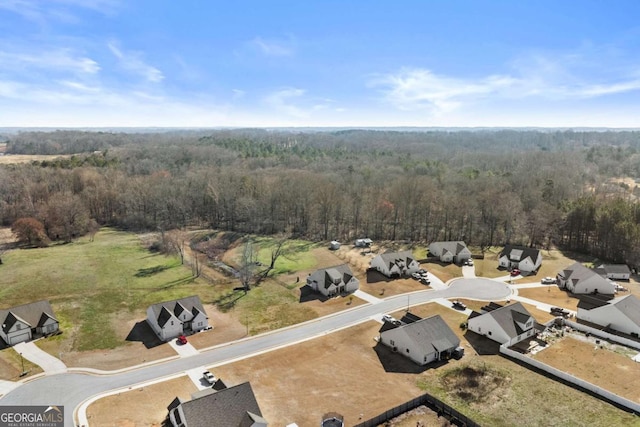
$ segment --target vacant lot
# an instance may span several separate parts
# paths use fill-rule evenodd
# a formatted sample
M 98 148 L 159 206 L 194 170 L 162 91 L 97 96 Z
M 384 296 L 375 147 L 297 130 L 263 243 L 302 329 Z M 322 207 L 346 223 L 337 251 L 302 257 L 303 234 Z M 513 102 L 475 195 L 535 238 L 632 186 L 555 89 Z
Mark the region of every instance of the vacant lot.
M 169 381 L 147 387 L 137 389 L 98 400 L 89 406 L 87 410 L 87 417 L 91 427 L 124 427 L 145 426 L 160 427 L 168 413 L 167 407 L 175 397 L 179 397 L 183 400 L 190 400 L 191 394 L 198 390 L 193 383 L 186 375 Z
M 569 293 L 558 288 L 557 285 L 545 285 L 544 287 L 521 289 L 518 290 L 518 295 L 555 306 L 558 306 L 575 311 L 577 310 L 578 299 L 574 297 Z
M 32 155 L 10 154 L 0 155 L 0 164 L 10 164 L 29 163 L 35 161 L 53 160 L 58 158 L 71 157 L 71 155 Z
M 379 323 L 370 322 L 303 343 L 224 366 L 214 367 L 212 371 L 230 385 L 250 381 L 264 415 L 274 426 L 295 422 L 301 426 L 316 425 L 324 412 L 333 411 L 344 414 L 346 425 L 353 425 L 360 421 L 360 414 L 367 419 L 421 394 L 423 388 L 459 409 L 483 425 L 500 426 L 527 425 L 588 425 L 593 426 L 636 425 L 636 418 L 588 395 L 540 375 L 497 355 L 477 355 L 475 351 L 493 347 L 482 342 L 482 338 L 461 330 L 458 325 L 467 316 L 434 303 L 412 308 L 412 312 L 422 315 L 440 314 L 462 340 L 467 353 L 460 361 L 452 360 L 442 366 L 422 368 L 376 344 L 373 338 L 378 335 Z M 479 401 L 469 400 L 478 394 L 464 392 L 464 388 L 453 389 L 445 385 L 460 380 L 458 373 L 490 372 L 477 377 L 479 388 L 490 390 L 496 376 L 502 386 Z M 134 399 L 109 402 L 107 408 L 117 408 L 126 414 L 138 405 Z M 160 413 L 168 403 L 153 397 L 156 406 L 148 408 L 149 413 Z M 167 388 L 160 384 L 150 387 L 165 394 Z M 154 419 L 139 419 L 139 425 L 149 425 Z M 482 384 L 483 379 L 490 379 L 490 383 Z M 473 338 L 473 346 L 465 337 Z M 420 419 L 412 418 L 414 424 Z

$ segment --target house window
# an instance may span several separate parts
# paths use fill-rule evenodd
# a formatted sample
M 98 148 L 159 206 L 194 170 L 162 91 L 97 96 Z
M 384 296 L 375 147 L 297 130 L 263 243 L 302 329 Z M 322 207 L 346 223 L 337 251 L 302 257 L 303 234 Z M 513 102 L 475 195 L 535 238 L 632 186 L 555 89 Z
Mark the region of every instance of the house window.
M 478 327 L 478 332 L 481 332 L 481 327 Z
M 407 353 L 410 353 L 410 349 L 408 347 L 406 350 Z
M 489 330 L 488 335 L 491 336 L 492 334 L 491 330 L 490 332 Z
M 16 325 L 16 329 L 19 330 L 21 330 L 22 325 L 18 323 Z
M 175 325 L 174 324 L 174 321 L 171 321 L 171 326 Z
M 424 358 L 424 362 L 427 362 L 427 357 L 425 354 Z
M 390 340 L 390 344 L 393 346 L 395 346 L 395 344 L 394 340 Z
M 202 323 L 204 322 L 200 322 L 199 321 L 198 326 L 202 326 Z

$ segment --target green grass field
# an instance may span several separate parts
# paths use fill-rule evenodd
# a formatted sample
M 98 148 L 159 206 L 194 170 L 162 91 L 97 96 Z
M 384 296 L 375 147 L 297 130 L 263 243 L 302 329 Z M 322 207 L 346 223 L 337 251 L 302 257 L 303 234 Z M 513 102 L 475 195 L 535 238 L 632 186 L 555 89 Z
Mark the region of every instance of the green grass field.
M 141 320 L 145 318 L 146 308 L 153 303 L 198 294 L 205 299 L 214 299 L 217 291 L 200 281 L 192 279 L 190 269 L 183 267 L 178 258 L 151 253 L 144 248 L 136 235 L 103 228 L 96 236 L 94 242 L 89 242 L 88 238 L 83 238 L 74 243 L 46 248 L 12 250 L 3 257 L 4 264 L 0 268 L 0 299 L 2 308 L 9 307 L 47 298 L 51 302 L 64 332 L 77 327 L 73 350 L 86 350 L 111 348 L 124 344 L 114 331 L 112 320 L 121 312 L 139 313 Z

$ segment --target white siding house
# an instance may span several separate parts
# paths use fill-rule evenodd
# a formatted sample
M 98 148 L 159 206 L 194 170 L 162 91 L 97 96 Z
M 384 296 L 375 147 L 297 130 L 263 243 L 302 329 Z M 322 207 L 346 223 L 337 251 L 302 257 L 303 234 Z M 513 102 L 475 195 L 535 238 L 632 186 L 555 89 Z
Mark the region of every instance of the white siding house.
M 462 263 L 471 257 L 471 253 L 463 241 L 446 241 L 444 242 L 434 242 L 430 244 L 428 248 L 431 255 L 438 257 L 441 262 Z
M 182 334 L 188 334 L 208 328 L 208 318 L 198 296 L 192 296 L 176 300 L 168 301 L 152 305 L 147 310 L 147 321 L 157 335 L 161 340 L 166 341 L 177 337 Z
M 606 264 L 598 267 L 596 270 L 599 274 L 609 279 L 616 280 L 629 280 L 630 278 L 631 272 L 629 268 L 626 264 Z
M 607 301 L 602 299 L 583 296 L 578 304 L 577 319 L 588 322 L 629 335 L 640 335 L 640 300 L 632 294 L 626 296 Z
M 501 344 L 505 344 L 511 346 L 527 338 L 535 335 L 536 331 L 534 327 L 535 321 L 533 317 L 520 302 L 483 313 L 474 312 L 469 316 L 468 325 L 469 330 L 486 337 Z
M 59 330 L 59 324 L 48 301 L 44 300 L 3 310 L 0 310 L 0 337 L 9 345 L 13 345 L 56 332 Z
M 418 263 L 410 251 L 404 251 L 400 252 L 390 252 L 378 255 L 371 260 L 370 267 L 376 270 L 388 277 L 396 277 L 410 275 L 418 271 L 420 267 Z
M 439 314 L 434 316 L 403 325 L 394 325 L 386 322 L 380 330 L 380 342 L 400 354 L 410 359 L 419 365 L 423 365 L 449 357 L 460 344 L 460 340 L 446 323 Z
M 580 263 L 576 262 L 562 271 L 557 276 L 557 280 L 559 288 L 567 290 L 575 294 L 595 294 L 614 295 L 615 291 L 615 285 L 592 269 L 586 267 Z
M 354 292 L 359 288 L 359 280 L 353 276 L 352 272 L 347 264 L 346 264 L 318 270 L 311 274 L 307 278 L 307 285 L 313 290 L 320 293 L 325 296 L 330 297 L 340 294 Z
M 507 245 L 499 255 L 499 266 L 509 269 L 517 268 L 523 272 L 529 273 L 537 270 L 541 266 L 542 260 L 542 256 L 539 250 L 527 247 Z

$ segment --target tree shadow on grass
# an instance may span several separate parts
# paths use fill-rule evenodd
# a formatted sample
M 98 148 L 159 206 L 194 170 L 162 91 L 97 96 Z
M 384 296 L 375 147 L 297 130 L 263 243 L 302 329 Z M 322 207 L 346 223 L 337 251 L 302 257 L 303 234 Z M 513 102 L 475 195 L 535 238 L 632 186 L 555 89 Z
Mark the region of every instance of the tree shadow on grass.
M 303 303 L 316 300 L 323 302 L 327 301 L 329 299 L 320 293 L 315 291 L 309 286 L 305 284 L 300 289 L 300 294 L 299 303 Z
M 179 279 L 174 280 L 170 282 L 168 282 L 162 286 L 157 288 L 157 290 L 166 290 L 175 286 L 177 286 L 186 283 L 192 282 L 195 278 L 192 276 L 186 276 L 186 277 Z
M 223 311 L 228 310 L 234 307 L 238 300 L 244 297 L 246 293 L 243 288 L 237 288 L 231 293 L 220 296 L 218 299 L 212 301 L 217 307 Z
M 394 352 L 389 348 L 381 343 L 377 343 L 373 348 L 377 355 L 385 371 L 385 372 L 398 373 L 419 374 L 431 369 L 435 369 L 449 363 L 446 360 L 442 361 L 433 362 L 423 366 L 417 364 L 401 354 Z
M 138 342 L 142 342 L 147 349 L 153 348 L 159 345 L 164 344 L 164 342 L 160 340 L 154 332 L 149 324 L 144 320 L 136 323 L 126 338 L 126 341 Z
M 482 335 L 480 335 L 472 331 L 467 330 L 464 335 L 465 338 L 469 343 L 478 355 L 495 355 L 500 353 L 500 344 Z
M 165 265 L 158 265 L 156 266 L 147 268 L 139 269 L 137 273 L 133 276 L 138 277 L 149 277 L 164 271 L 171 268 Z

